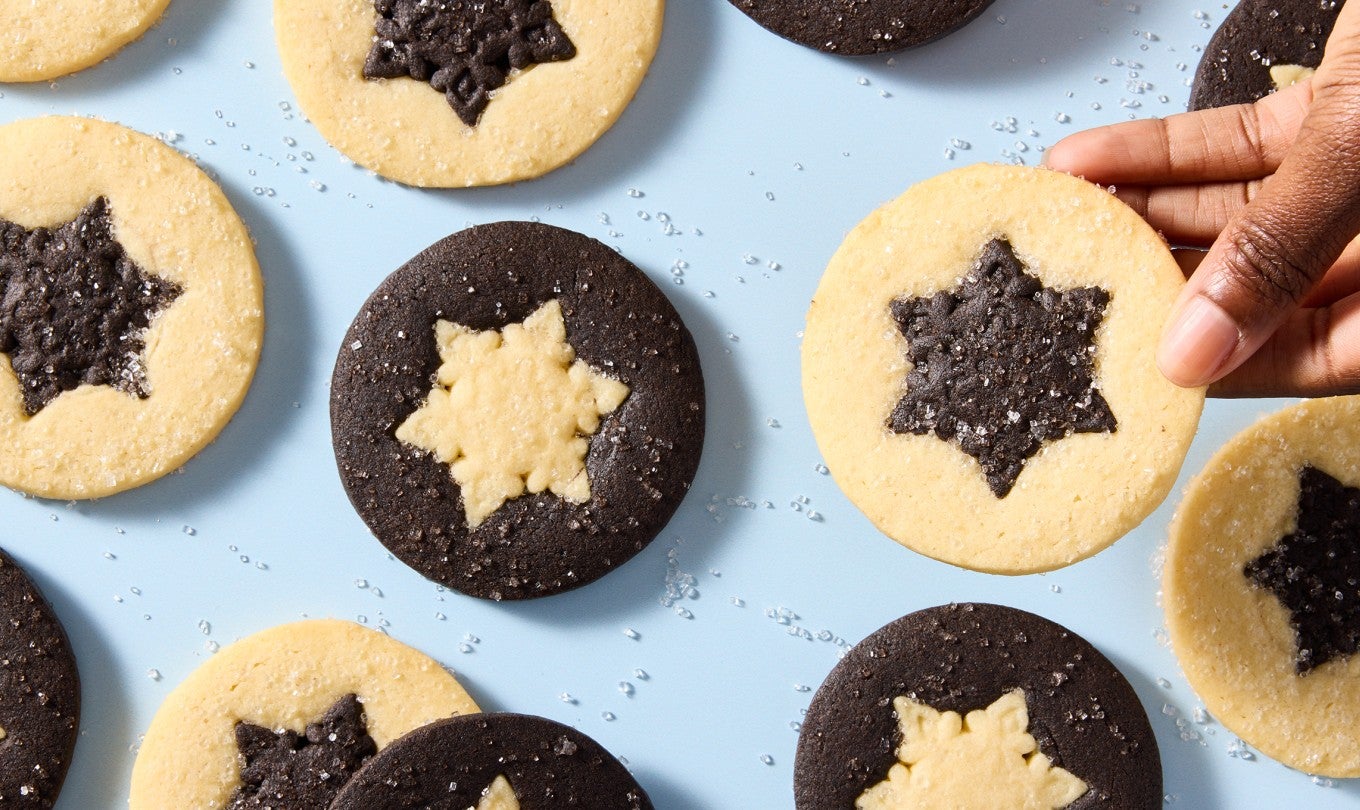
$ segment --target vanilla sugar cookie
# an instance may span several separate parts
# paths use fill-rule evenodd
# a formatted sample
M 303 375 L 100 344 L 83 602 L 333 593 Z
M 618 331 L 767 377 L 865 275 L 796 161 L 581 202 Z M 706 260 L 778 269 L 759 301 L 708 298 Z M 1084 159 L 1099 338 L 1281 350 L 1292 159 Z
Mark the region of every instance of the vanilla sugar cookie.
M 53 79 L 91 66 L 110 56 L 140 36 L 160 18 L 170 0 L 0 0 L 0 82 L 27 82 Z
M 1064 627 L 1025 611 L 983 602 L 933 607 L 907 615 L 870 634 L 841 659 L 814 696 L 800 731 L 794 770 L 794 790 L 797 810 L 850 810 L 1052 808 L 1071 810 L 1155 810 L 1163 805 L 1162 772 L 1156 739 L 1137 695 L 1119 670 L 1087 641 Z
M 536 177 L 575 159 L 614 123 L 640 86 L 659 44 L 665 0 L 502 0 L 492 3 L 457 0 L 432 4 L 417 0 L 275 0 L 275 29 L 285 72 L 305 113 L 332 145 L 356 162 L 384 176 L 413 186 L 450 187 L 493 185 Z
M 366 760 L 412 729 L 445 718 L 479 711 L 457 680 L 436 661 L 383 634 L 343 620 L 310 620 L 270 628 L 225 647 L 196 670 L 164 700 L 145 736 L 133 768 L 130 802 L 131 810 L 202 808 L 326 807 Z
M 107 122 L 53 116 L 0 126 L 0 291 L 7 305 L 0 313 L 0 479 L 0 484 L 44 497 L 67 499 L 95 498 L 138 486 L 179 467 L 217 435 L 241 404 L 256 367 L 263 334 L 263 287 L 249 234 L 219 188 L 187 158 L 157 140 Z
M 653 805 L 646 793 L 620 761 L 589 736 L 573 728 L 542 717 L 507 713 L 489 713 L 450 718 L 413 730 L 368 762 L 337 796 L 330 810 L 364 810 L 405 807 L 489 810 L 553 810 L 578 806 L 595 810 L 651 810 Z
M 903 50 L 928 43 L 951 33 L 982 14 L 994 0 L 728 0 L 763 27 L 791 41 L 826 52 L 847 55 L 865 55 Z
M 803 389 L 811 425 L 826 463 L 840 488 L 884 533 L 918 552 L 959 566 L 995 573 L 1018 574 L 1056 569 L 1096 553 L 1133 528 L 1162 501 L 1174 481 L 1197 425 L 1204 392 L 1175 387 L 1158 372 L 1153 357 L 1163 321 L 1184 280 L 1163 241 L 1138 215 L 1103 190 L 1072 177 L 1041 169 L 980 164 L 926 180 L 872 214 L 851 232 L 829 264 L 809 309 L 802 353 Z
M 1163 599 L 1172 646 L 1188 680 L 1216 720 L 1262 752 L 1296 769 L 1334 777 L 1360 777 L 1360 606 L 1360 397 L 1311 400 L 1260 420 L 1226 444 L 1191 483 L 1173 521 L 1164 572 Z
M 332 382 L 332 436 L 340 476 L 352 504 L 381 543 L 423 575 L 468 594 L 494 600 L 542 597 L 590 583 L 632 558 L 661 531 L 688 490 L 699 463 L 705 428 L 704 384 L 695 344 L 676 310 L 644 273 L 613 249 L 580 233 L 532 222 L 499 222 L 463 230 L 429 247 L 382 282 L 364 305 L 341 344 Z
M 1191 88 L 1189 108 L 1195 110 L 1250 103 L 1309 76 L 1320 64 L 1326 44 L 1345 0 L 1241 0 L 1227 15 L 1203 51 Z

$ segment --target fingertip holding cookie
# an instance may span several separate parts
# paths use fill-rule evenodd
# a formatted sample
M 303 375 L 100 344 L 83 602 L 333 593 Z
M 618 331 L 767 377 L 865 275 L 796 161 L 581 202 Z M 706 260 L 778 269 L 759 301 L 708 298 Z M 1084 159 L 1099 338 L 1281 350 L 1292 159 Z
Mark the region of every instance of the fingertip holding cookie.
M 1097 187 L 1057 171 L 978 164 L 922 182 L 868 217 L 852 231 L 830 262 L 809 308 L 802 361 L 804 397 L 815 437 L 837 484 L 879 529 L 905 546 L 945 562 L 985 572 L 1017 574 L 1054 570 L 1104 549 L 1143 520 L 1169 493 L 1195 431 L 1205 394 L 1171 385 L 1156 368 L 1155 353 L 1163 319 L 1185 281 L 1163 240 L 1127 206 Z

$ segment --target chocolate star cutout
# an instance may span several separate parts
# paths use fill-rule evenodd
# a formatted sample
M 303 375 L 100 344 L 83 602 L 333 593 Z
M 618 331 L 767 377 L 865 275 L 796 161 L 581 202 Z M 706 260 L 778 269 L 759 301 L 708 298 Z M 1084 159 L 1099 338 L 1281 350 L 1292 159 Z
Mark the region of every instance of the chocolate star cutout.
M 891 312 L 907 342 L 912 368 L 906 379 L 906 392 L 889 416 L 888 427 L 895 433 L 933 434 L 957 445 L 980 463 L 989 486 L 998 499 L 1008 495 L 1028 459 L 1039 451 L 1043 442 L 1058 440 L 1074 433 L 1115 432 L 1116 419 L 1093 381 L 1094 335 L 1109 301 L 1109 293 L 1097 287 L 1055 291 L 1028 274 L 1005 239 L 994 239 L 986 245 L 976 266 L 953 291 L 941 291 L 928 298 L 903 298 L 892 301 Z
M 367 732 L 361 705 L 353 693 L 342 698 L 317 722 L 308 724 L 302 736 L 288 729 L 279 732 L 244 722 L 237 723 L 235 733 L 237 746 L 242 760 L 241 784 L 226 810 L 263 810 L 285 808 L 292 810 L 324 810 L 364 762 L 376 753 L 376 745 Z
M 451 107 L 467 127 L 475 126 L 489 102 L 491 93 L 505 85 L 512 70 L 521 70 L 537 63 L 566 60 L 575 56 L 576 48 L 554 17 L 550 0 L 373 0 L 377 13 L 374 42 L 362 72 L 369 79 L 408 77 L 425 82 L 444 93 Z
M 112 235 L 112 222 L 107 199 L 98 198 L 67 223 L 54 230 L 40 227 L 31 230 L 0 218 L 0 353 L 6 353 L 21 386 L 24 410 L 31 417 L 61 394 L 82 385 L 106 385 L 143 399 L 149 395 L 144 366 L 145 334 L 151 320 L 181 294 L 179 285 L 142 272 Z
M 1244 575 L 1259 587 L 1271 591 L 1290 614 L 1290 623 L 1295 632 L 1295 671 L 1302 676 L 1332 659 L 1348 657 L 1360 649 L 1360 489 L 1349 487 L 1319 469 L 1307 465 L 1301 470 L 1296 529 L 1244 567 Z

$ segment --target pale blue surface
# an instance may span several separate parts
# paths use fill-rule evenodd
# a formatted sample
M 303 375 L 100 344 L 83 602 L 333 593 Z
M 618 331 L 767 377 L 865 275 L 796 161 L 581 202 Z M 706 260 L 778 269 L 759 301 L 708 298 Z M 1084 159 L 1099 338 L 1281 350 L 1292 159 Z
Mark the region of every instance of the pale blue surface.
M 1354 806 L 1360 798 L 1354 782 L 1327 789 L 1260 756 L 1248 762 L 1226 755 L 1232 735 L 1215 724 L 1192 725 L 1204 740 L 1184 742 L 1164 706 L 1186 718 L 1198 704 L 1159 635 L 1157 555 L 1176 497 L 1110 551 L 1053 575 L 1007 579 L 963 571 L 916 556 L 881 536 L 814 467 L 820 462 L 801 407 L 797 333 L 821 270 L 847 229 L 914 182 L 964 163 L 1020 157 L 1036 163 L 1039 147 L 1081 127 L 1182 109 L 1198 50 L 1225 13 L 1218 4 L 999 0 L 984 17 L 949 39 L 894 59 L 843 60 L 793 46 L 759 28 L 722 0 L 671 0 L 661 52 L 638 97 L 613 130 L 571 167 L 515 187 L 455 192 L 416 191 L 377 179 L 345 162 L 296 111 L 273 44 L 269 0 L 175 0 L 160 26 L 111 62 L 53 85 L 2 87 L 0 123 L 45 113 L 95 114 L 147 132 L 179 133 L 175 143 L 217 176 L 256 238 L 267 285 L 268 335 L 260 372 L 241 412 L 216 442 L 176 476 L 100 502 L 68 505 L 3 494 L 3 544 L 35 574 L 73 637 L 85 686 L 81 741 L 60 808 L 121 808 L 138 739 L 165 694 L 209 655 L 208 647 L 305 615 L 363 620 L 447 662 L 485 708 L 543 714 L 577 726 L 626 759 L 661 809 L 790 808 L 796 720 L 837 658 L 835 643 L 799 638 L 790 629 L 824 630 L 851 643 L 903 613 L 952 600 L 989 600 L 1036 611 L 1085 635 L 1123 668 L 1147 706 L 1162 747 L 1170 805 L 1193 808 Z M 581 231 L 616 246 L 669 292 L 699 342 L 709 388 L 709 439 L 695 488 L 665 533 L 635 560 L 592 587 L 539 602 L 498 605 L 443 592 L 388 556 L 350 509 L 334 472 L 327 413 L 328 377 L 339 340 L 362 300 L 386 274 L 429 243 L 468 224 L 529 216 Z M 1194 472 L 1227 437 L 1279 402 L 1211 403 L 1185 469 Z M 693 575 L 699 595 L 680 603 L 692 619 L 662 605 L 671 551 L 679 571 Z M 676 260 L 688 262 L 681 286 L 669 280 Z M 664 235 L 663 212 L 681 233 Z

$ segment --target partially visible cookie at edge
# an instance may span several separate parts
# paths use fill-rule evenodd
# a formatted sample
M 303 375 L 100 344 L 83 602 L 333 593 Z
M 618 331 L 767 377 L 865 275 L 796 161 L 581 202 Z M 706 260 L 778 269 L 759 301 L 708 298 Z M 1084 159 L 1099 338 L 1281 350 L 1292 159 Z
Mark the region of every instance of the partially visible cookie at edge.
M 79 725 L 80 687 L 76 662 L 67 635 L 47 600 L 11 557 L 0 550 L 0 675 L 0 806 L 27 808 L 53 808 L 74 752 Z
M 1009 575 L 1051 570 L 1091 556 L 1131 530 L 1163 501 L 1177 475 L 1197 425 L 1205 393 L 1177 387 L 1164 378 L 1154 363 L 1161 326 L 1185 281 L 1166 244 L 1137 214 L 1104 190 L 1069 175 L 1033 168 L 976 164 L 925 180 L 871 214 L 851 231 L 830 261 L 809 308 L 802 350 L 803 393 L 813 432 L 830 473 L 843 492 L 883 533 L 917 552 L 970 569 Z
M 547 596 L 592 582 L 630 559 L 658 534 L 683 499 L 698 466 L 705 426 L 703 377 L 693 339 L 666 296 L 635 265 L 597 240 L 561 228 L 529 222 L 499 222 L 463 230 L 429 247 L 383 281 L 363 306 L 341 344 L 332 384 L 332 435 L 340 477 L 356 510 L 387 549 L 427 577 L 468 594 L 498 600 Z
M 1198 110 L 1253 102 L 1297 80 L 1301 74 L 1295 68 L 1310 72 L 1318 67 L 1324 54 L 1325 45 L 1345 0 L 1242 0 L 1225 18 L 1203 51 L 1191 88 L 1189 109 Z
M 144 484 L 181 466 L 218 435 L 243 401 L 256 367 L 263 338 L 263 286 L 249 233 L 219 187 L 188 158 L 157 140 L 112 123 L 70 116 L 23 120 L 0 128 L 0 286 L 7 304 L 0 316 L 0 479 L 0 484 L 43 497 L 67 499 L 97 498 Z
M 1162 805 L 1162 771 L 1157 744 L 1144 709 L 1129 683 L 1112 663 L 1080 636 L 1046 619 L 1017 609 L 978 602 L 933 607 L 904 616 L 867 636 L 842 658 L 815 694 L 801 728 L 793 777 L 797 810 L 868 809 L 926 806 L 982 809 L 1029 806 L 1123 810 L 1154 810 Z
M 464 2 L 430 4 L 412 0 L 274 0 L 274 24 L 284 71 L 303 110 L 328 142 L 352 160 L 384 176 L 417 187 L 453 187 L 494 185 L 537 177 L 575 159 L 613 125 L 640 87 L 660 43 L 665 0 L 512 0 L 495 4 Z M 433 41 L 420 38 L 427 30 L 445 35 Z M 413 18 L 418 24 L 403 29 L 396 21 Z
M 1360 575 L 1360 396 L 1311 400 L 1263 418 L 1226 443 L 1191 482 L 1173 520 L 1163 579 L 1163 601 L 1171 642 L 1185 676 L 1215 719 L 1261 752 L 1306 773 L 1337 777 L 1360 776 Z
M 161 17 L 170 0 L 49 0 L 34 3 L 27 0 L 0 0 L 0 17 L 5 23 L 5 47 L 0 50 L 0 82 L 29 82 L 55 79 L 91 66 L 109 57 L 144 33 Z
M 952 33 L 983 13 L 994 0 L 728 0 L 761 26 L 790 41 L 825 52 L 846 55 L 865 55 L 903 50 L 925 44 Z
M 310 620 L 273 627 L 229 645 L 202 664 L 166 697 L 145 735 L 133 767 L 130 810 L 181 810 L 185 808 L 225 808 L 229 810 L 262 810 L 268 806 L 327 807 L 340 788 L 375 753 L 414 728 L 451 716 L 475 713 L 479 707 L 440 663 L 384 634 L 341 620 Z
M 479 808 L 541 810 L 578 806 L 601 810 L 651 810 L 652 804 L 644 789 L 615 757 L 589 736 L 571 727 L 541 717 L 507 713 L 487 713 L 453 718 L 416 729 L 397 741 L 363 767 L 334 800 L 333 810 L 367 810 L 378 807 Z

